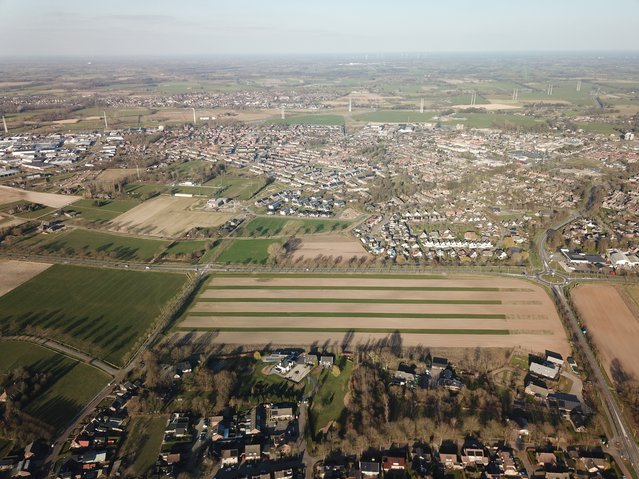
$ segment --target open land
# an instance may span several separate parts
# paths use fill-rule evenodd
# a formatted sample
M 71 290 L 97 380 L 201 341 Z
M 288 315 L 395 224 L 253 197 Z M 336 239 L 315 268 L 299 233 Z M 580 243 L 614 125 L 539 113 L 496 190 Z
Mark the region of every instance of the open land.
M 0 298 L 0 329 L 11 334 L 23 334 L 42 335 L 65 343 L 117 365 L 122 364 L 127 354 L 155 320 L 164 304 L 175 295 L 186 279 L 181 274 L 106 270 L 63 265 L 55 265 Z
M 0 186 L 0 204 L 10 203 L 22 200 L 34 203 L 39 203 L 54 208 L 61 208 L 80 199 L 80 196 L 63 195 L 59 194 L 45 193 L 33 191 L 27 191 L 15 188 L 4 186 Z
M 293 258 L 296 259 L 301 257 L 308 258 L 314 258 L 320 255 L 331 255 L 336 258 L 340 256 L 345 260 L 355 257 L 370 257 L 371 255 L 362 247 L 360 242 L 352 238 L 338 235 L 320 235 L 314 236 L 308 235 L 304 235 L 299 237 L 301 244 L 293 253 Z
M 213 227 L 221 225 L 230 218 L 229 214 L 193 210 L 193 207 L 202 200 L 192 198 L 161 196 L 147 201 L 119 216 L 111 223 L 111 227 L 118 231 L 155 236 L 170 236 L 180 235 L 197 226 L 204 227 Z
M 27 262 L 7 260 L 0 260 L 0 269 L 2 273 L 0 276 L 0 296 L 4 295 L 45 270 L 51 266 L 50 264 L 42 263 Z
M 25 412 L 57 430 L 64 426 L 105 386 L 109 379 L 107 375 L 89 365 L 71 359 L 38 345 L 21 341 L 0 340 L 0 347 L 3 353 L 0 357 L 0 377 L 17 368 L 25 368 L 30 374 L 41 373 L 47 373 L 52 376 L 41 391 L 27 402 Z
M 346 275 L 323 276 L 319 275 L 230 275 L 219 274 L 213 277 L 178 326 L 180 330 L 215 330 L 219 332 L 216 341 L 232 344 L 313 344 L 319 341 L 338 344 L 348 335 L 355 344 L 388 339 L 393 332 L 400 332 L 404 346 L 423 345 L 433 347 L 517 347 L 536 352 L 552 349 L 566 355 L 571 353 L 563 328 L 552 302 L 544 290 L 526 281 L 510 278 L 491 277 L 488 288 L 486 277 L 478 276 L 384 276 Z
M 582 284 L 575 287 L 571 292 L 571 296 L 576 307 L 596 346 L 601 360 L 610 378 L 614 378 L 612 364 L 616 359 L 620 362 L 623 370 L 639 379 L 639 363 L 637 359 L 637 344 L 639 340 L 639 319 L 633 311 L 633 305 L 623 301 L 630 291 L 623 291 L 624 286 L 619 286 L 603 284 Z

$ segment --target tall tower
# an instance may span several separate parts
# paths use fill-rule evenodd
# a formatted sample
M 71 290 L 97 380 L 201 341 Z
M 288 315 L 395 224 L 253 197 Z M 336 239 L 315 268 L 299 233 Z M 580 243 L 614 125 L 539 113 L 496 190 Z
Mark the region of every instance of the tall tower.
M 578 80 L 576 88 L 576 90 L 578 93 L 581 89 L 581 80 Z
M 281 106 L 281 119 L 284 120 L 285 120 L 285 111 L 284 106 Z

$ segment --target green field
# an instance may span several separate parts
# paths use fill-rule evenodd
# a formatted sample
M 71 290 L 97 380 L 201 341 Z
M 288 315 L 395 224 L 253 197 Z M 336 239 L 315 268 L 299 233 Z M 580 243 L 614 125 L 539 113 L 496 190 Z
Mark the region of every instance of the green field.
M 215 261 L 219 263 L 240 263 L 247 264 L 252 263 L 265 264 L 269 257 L 269 246 L 280 243 L 274 239 L 236 239 L 231 242 L 219 255 Z
M 120 454 L 121 457 L 128 457 L 131 462 L 131 468 L 134 477 L 145 477 L 146 472 L 151 468 L 158 458 L 162 442 L 164 430 L 166 426 L 168 418 L 167 416 L 133 416 L 127 428 L 125 439 L 121 447 Z
M 366 286 L 334 286 L 296 285 L 292 286 L 266 285 L 253 286 L 249 285 L 217 285 L 209 287 L 209 289 L 233 289 L 244 290 L 261 289 L 284 290 L 372 290 L 386 291 L 389 290 L 414 291 L 480 291 L 484 292 L 497 291 L 525 291 L 525 289 L 513 288 L 475 287 L 427 287 L 414 287 L 410 286 L 406 287 Z M 242 242 L 252 242 L 265 241 L 267 240 L 245 240 Z
M 343 303 L 347 304 L 354 303 L 394 304 L 502 304 L 502 300 L 464 300 L 428 299 L 362 299 L 356 298 L 352 299 L 340 298 L 248 298 L 244 297 L 240 300 L 244 303 L 251 302 L 258 302 L 262 303 L 267 302 L 288 303 L 334 303 L 338 304 Z M 199 298 L 198 301 L 203 302 L 237 302 L 237 298 Z
M 69 256 L 82 256 L 131 261 L 148 262 L 160 253 L 169 245 L 169 241 L 131 237 L 106 233 L 90 230 L 76 229 L 48 235 L 39 234 L 24 240 L 16 245 L 20 248 L 24 248 L 39 254 L 45 254 Z
M 266 216 L 264 217 L 257 217 L 240 228 L 237 233 L 238 236 L 247 237 L 289 236 L 297 234 L 315 234 L 325 232 L 332 232 L 344 230 L 350 226 L 352 222 L 327 219 L 291 219 L 284 217 L 274 217 Z
M 131 183 L 126 185 L 125 190 L 129 196 L 136 198 L 148 199 L 148 198 L 165 192 L 169 190 L 169 187 L 165 185 L 149 184 Z
M 423 329 L 371 328 L 335 328 L 331 327 L 321 328 L 287 327 L 248 327 L 244 328 L 230 327 L 216 327 L 199 327 L 177 328 L 192 331 L 207 331 L 230 332 L 294 332 L 317 333 L 352 333 L 407 334 L 439 335 L 444 334 L 449 335 L 509 335 L 511 331 L 504 329 Z
M 50 379 L 39 393 L 26 405 L 25 412 L 58 430 L 70 422 L 75 416 L 109 381 L 109 377 L 93 367 L 68 358 L 41 346 L 21 341 L 0 340 L 0 347 L 2 351 L 0 358 L 0 376 L 4 376 L 8 372 L 17 368 L 25 368 L 30 374 L 41 373 L 50 373 Z
M 180 274 L 143 272 L 88 268 L 65 265 L 55 265 L 0 298 L 0 327 L 4 334 L 19 334 L 23 333 L 41 335 L 67 343 L 94 356 L 102 358 L 116 365 L 122 365 L 126 355 L 153 323 L 165 303 L 174 296 L 186 281 L 186 277 Z
M 506 319 L 506 315 L 502 314 L 475 314 L 453 313 L 385 313 L 353 312 L 343 312 L 339 311 L 333 312 L 299 312 L 282 311 L 278 312 L 221 312 L 217 313 L 207 312 L 191 312 L 190 316 L 239 317 L 301 317 L 324 318 L 340 317 L 357 318 L 388 318 L 411 319 Z M 327 299 L 328 304 L 334 301 Z M 239 302 L 244 302 L 240 298 Z
M 419 110 L 381 110 L 355 115 L 353 118 L 358 121 L 377 122 L 400 123 L 411 123 L 432 122 L 437 113 L 429 112 L 420 113 Z
M 278 118 L 267 122 L 267 123 L 272 124 L 301 125 L 343 125 L 345 121 L 344 117 L 340 115 L 328 114 L 318 114 L 312 115 L 286 115 L 285 119 Z
M 16 212 L 14 216 L 27 219 L 32 219 L 39 218 L 48 214 L 52 213 L 55 209 L 51 207 L 40 205 L 43 207 L 36 210 L 30 211 Z M 30 202 L 22 200 L 17 201 L 1 205 L 0 208 L 0 212 L 7 212 L 20 205 L 24 205 L 35 204 Z
M 71 209 L 79 212 L 82 214 L 76 218 L 82 222 L 94 223 L 96 224 L 108 222 L 123 213 L 140 204 L 138 201 L 130 200 L 107 200 L 103 203 L 97 204 L 94 200 L 82 199 L 68 206 L 66 209 Z
M 191 260 L 191 255 L 196 254 L 201 257 L 206 250 L 206 246 L 209 241 L 203 240 L 190 240 L 188 241 L 181 241 L 173 243 L 165 252 L 165 256 L 170 258 L 174 257 L 178 259 L 187 260 Z
M 348 391 L 349 383 L 353 370 L 353 363 L 350 361 L 343 360 L 335 362 L 341 366 L 341 371 L 340 375 L 336 377 L 332 374 L 332 370 L 328 369 L 322 372 L 320 378 L 320 385 L 313 399 L 309 412 L 314 436 L 318 434 L 319 430 L 326 426 L 329 422 L 337 420 L 345 406 L 344 401 L 345 396 Z
M 240 172 L 231 171 L 206 182 L 203 186 L 209 187 L 211 191 L 211 196 L 220 197 L 228 197 L 241 200 L 249 200 L 266 185 L 267 180 L 265 178 Z
M 545 120 L 527 116 L 511 114 L 495 113 L 458 113 L 449 118 L 449 124 L 453 125 L 457 123 L 463 123 L 466 127 L 473 128 L 492 128 L 496 126 L 511 124 L 516 126 L 529 127 L 545 124 Z

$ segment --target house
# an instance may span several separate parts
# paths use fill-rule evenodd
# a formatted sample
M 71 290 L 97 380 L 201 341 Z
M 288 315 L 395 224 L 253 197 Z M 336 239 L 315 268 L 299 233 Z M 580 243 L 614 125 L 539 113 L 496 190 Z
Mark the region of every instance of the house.
M 481 444 L 474 440 L 467 440 L 462 448 L 461 453 L 461 461 L 464 466 L 475 464 L 481 464 L 485 466 L 489 463 L 489 458 L 488 454 L 485 450 Z
M 546 353 L 546 361 L 552 363 L 556 365 L 560 368 L 563 366 L 564 362 L 563 357 L 558 353 L 551 351 L 547 350 Z
M 538 466 L 547 467 L 556 467 L 558 462 L 556 457 L 554 453 L 550 452 L 538 452 L 534 455 Z
M 187 373 L 193 372 L 192 371 L 192 367 L 189 361 L 183 361 L 178 363 L 175 366 L 175 377 L 178 378 Z
M 439 455 L 440 461 L 442 465 L 447 468 L 460 468 L 461 464 L 458 458 L 458 447 L 454 442 L 450 441 L 444 441 L 439 449 Z
M 559 370 L 554 363 L 547 361 L 539 362 L 535 362 L 531 361 L 529 367 L 529 372 L 535 375 L 555 380 L 558 374 L 559 374 Z
M 497 456 L 500 460 L 500 469 L 502 473 L 506 476 L 518 476 L 519 472 L 515 463 L 511 451 L 500 450 L 497 454 Z
M 370 477 L 375 476 L 379 476 L 381 468 L 380 467 L 380 463 L 373 460 L 361 460 L 359 465 L 361 474 L 364 476 Z
M 261 444 L 257 443 L 257 444 L 245 444 L 244 459 L 246 461 L 256 461 L 261 459 Z
M 537 378 L 532 377 L 528 379 L 525 388 L 525 393 L 531 395 L 539 397 L 546 399 L 548 395 L 552 390 L 548 388 L 545 382 Z
M 234 445 L 233 447 L 225 448 L 221 449 L 220 453 L 220 457 L 222 466 L 233 465 L 238 464 L 239 460 L 239 451 Z
M 386 472 L 393 470 L 404 470 L 406 467 L 406 461 L 405 457 L 393 456 L 384 456 L 382 460 L 382 469 Z
M 565 412 L 569 413 L 577 408 L 581 408 L 581 403 L 579 399 L 576 395 L 564 393 L 557 392 L 548 395 L 547 399 L 549 406 L 553 407 L 557 407 L 561 412 Z
M 293 477 L 293 471 L 290 467 L 285 469 L 275 470 L 273 473 L 273 479 L 292 479 Z
M 334 363 L 334 356 L 332 355 L 321 355 L 319 359 L 319 365 L 323 367 L 332 367 Z

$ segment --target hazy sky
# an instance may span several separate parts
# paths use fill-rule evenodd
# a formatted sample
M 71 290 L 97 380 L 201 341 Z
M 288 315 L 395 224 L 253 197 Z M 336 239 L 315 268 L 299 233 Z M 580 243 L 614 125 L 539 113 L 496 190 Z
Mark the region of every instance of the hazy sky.
M 399 0 L 57 0 L 0 0 L 0 55 L 77 55 L 85 57 L 104 55 L 182 55 L 332 53 L 522 51 L 639 50 L 639 0 Z

